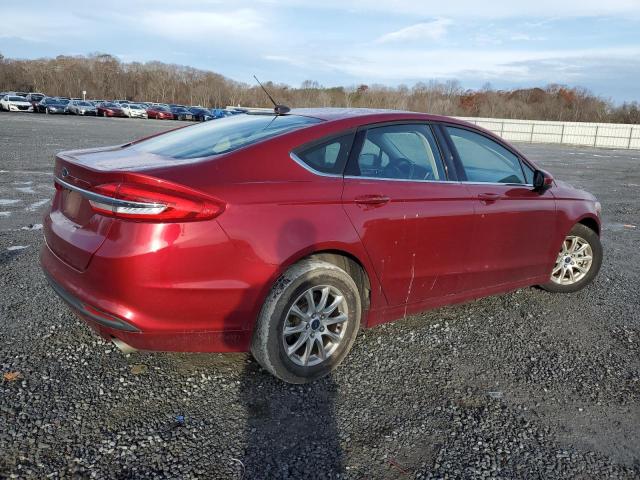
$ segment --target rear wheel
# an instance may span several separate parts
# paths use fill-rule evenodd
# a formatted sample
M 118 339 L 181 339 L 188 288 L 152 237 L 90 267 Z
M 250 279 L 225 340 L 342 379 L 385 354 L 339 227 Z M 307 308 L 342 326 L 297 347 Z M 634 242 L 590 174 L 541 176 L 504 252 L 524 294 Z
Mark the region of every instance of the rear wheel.
M 549 282 L 540 286 L 546 290 L 559 293 L 568 293 L 575 292 L 583 288 L 593 280 L 599 271 L 602 260 L 602 248 L 599 237 L 595 231 L 582 224 L 576 224 L 564 240 L 551 273 L 551 278 Z
M 361 303 L 358 289 L 353 279 L 342 269 L 330 263 L 317 260 L 305 260 L 293 266 L 276 282 L 264 304 L 257 322 L 251 346 L 252 354 L 264 368 L 280 379 L 290 383 L 307 383 L 326 375 L 339 365 L 351 349 L 360 325 Z

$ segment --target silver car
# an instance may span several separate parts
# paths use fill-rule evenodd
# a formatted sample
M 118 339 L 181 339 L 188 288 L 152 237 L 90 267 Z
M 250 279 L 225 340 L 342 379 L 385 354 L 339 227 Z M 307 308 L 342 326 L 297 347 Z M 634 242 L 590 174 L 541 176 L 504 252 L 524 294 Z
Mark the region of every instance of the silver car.
M 91 102 L 80 100 L 72 100 L 67 104 L 66 111 L 68 113 L 79 115 L 96 115 L 97 111 L 95 106 Z
M 120 107 L 123 111 L 127 117 L 134 118 L 148 118 L 148 116 L 145 108 L 137 104 L 133 104 L 121 103 Z

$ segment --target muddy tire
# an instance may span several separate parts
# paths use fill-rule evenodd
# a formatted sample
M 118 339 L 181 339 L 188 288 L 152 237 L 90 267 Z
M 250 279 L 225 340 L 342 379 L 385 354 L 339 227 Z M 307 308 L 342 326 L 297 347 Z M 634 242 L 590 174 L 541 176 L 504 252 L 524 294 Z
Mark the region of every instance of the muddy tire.
M 361 314 L 361 299 L 356 283 L 344 270 L 328 262 L 317 260 L 304 260 L 290 267 L 276 282 L 264 303 L 257 321 L 251 345 L 251 352 L 262 367 L 285 382 L 298 384 L 310 382 L 328 374 L 339 365 L 349 352 L 359 330 Z

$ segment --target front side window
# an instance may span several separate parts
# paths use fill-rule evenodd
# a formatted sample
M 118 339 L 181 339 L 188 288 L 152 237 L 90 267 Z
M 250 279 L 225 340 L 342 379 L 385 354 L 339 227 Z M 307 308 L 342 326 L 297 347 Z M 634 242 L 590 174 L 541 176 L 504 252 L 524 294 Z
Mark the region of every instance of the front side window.
M 446 129 L 454 145 L 466 174 L 467 181 L 471 182 L 494 183 L 509 183 L 522 184 L 526 183 L 519 158 L 514 154 L 496 142 L 482 135 L 465 129 L 447 126 Z
M 280 116 L 256 114 L 243 114 L 213 122 L 208 122 L 169 132 L 140 142 L 129 147 L 136 150 L 179 159 L 188 159 L 212 156 L 226 153 L 267 139 L 321 122 L 319 119 L 295 115 L 284 115 Z
M 407 124 L 405 125 L 394 125 L 371 128 L 367 130 L 365 139 L 356 164 L 350 169 L 349 174 L 359 176 L 373 178 L 426 181 L 432 181 L 445 180 L 443 164 L 437 144 L 430 127 L 423 124 Z
M 321 173 L 330 174 L 341 175 L 347 160 L 353 141 L 353 134 L 350 133 L 345 135 L 322 142 L 309 147 L 304 147 L 294 153 L 299 159 L 312 169 Z

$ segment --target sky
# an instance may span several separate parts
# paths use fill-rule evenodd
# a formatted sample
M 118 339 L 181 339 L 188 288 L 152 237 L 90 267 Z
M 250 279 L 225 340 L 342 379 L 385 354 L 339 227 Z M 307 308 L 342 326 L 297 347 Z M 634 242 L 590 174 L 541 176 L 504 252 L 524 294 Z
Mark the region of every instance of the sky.
M 556 83 L 583 87 L 614 102 L 640 101 L 640 0 L 452 0 L 446 1 L 284 0 L 228 1 L 206 0 L 115 0 L 98 2 L 91 0 L 24 0 L 14 21 L 5 22 L 12 14 L 4 10 L 0 38 L 0 54 L 12 58 L 37 58 L 100 52 L 114 54 L 123 61 L 164 61 L 214 71 L 238 81 L 252 84 L 254 73 L 262 80 L 298 86 L 305 80 L 315 80 L 325 86 L 369 84 L 400 85 L 432 80 L 458 80 L 464 88 L 480 88 L 489 82 L 494 89 L 539 86 Z

